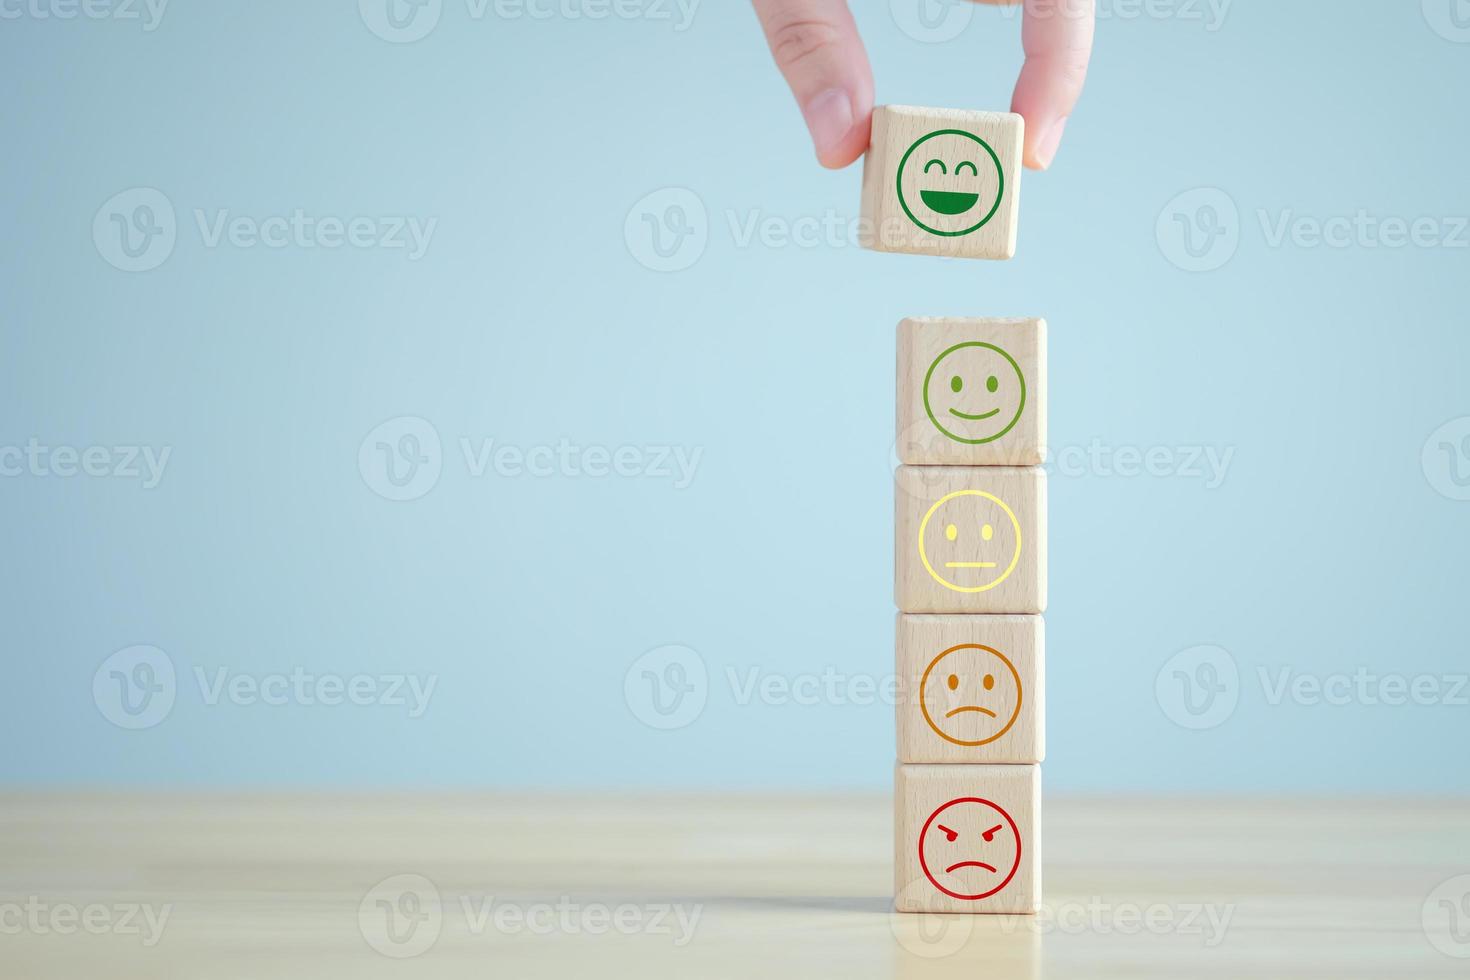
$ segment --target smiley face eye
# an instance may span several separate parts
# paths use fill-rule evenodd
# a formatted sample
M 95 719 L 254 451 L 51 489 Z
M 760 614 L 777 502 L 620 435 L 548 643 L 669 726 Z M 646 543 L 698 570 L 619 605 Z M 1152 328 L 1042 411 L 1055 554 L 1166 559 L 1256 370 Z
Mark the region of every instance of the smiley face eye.
M 955 175 L 958 176 L 967 168 L 972 176 L 978 176 L 978 170 L 975 164 L 970 161 L 962 161 L 955 169 Z
M 990 393 L 995 393 L 998 389 L 999 383 L 998 378 L 993 375 L 987 378 L 986 387 Z
M 948 171 L 945 165 L 941 160 L 933 159 L 926 164 L 924 168 L 924 173 L 927 174 L 931 171 L 931 168 L 938 167 L 941 174 L 947 175 Z M 973 163 L 971 165 L 973 170 Z
M 1001 830 L 1001 825 L 996 825 L 983 833 L 982 836 L 984 841 L 988 843 L 993 842 L 994 836 L 997 832 Z
M 939 830 L 941 830 L 945 835 L 948 842 L 952 843 L 956 841 L 958 836 L 957 832 L 943 825 L 937 825 Z
M 963 379 L 957 375 L 951 378 L 950 387 L 954 393 L 959 393 L 963 387 Z

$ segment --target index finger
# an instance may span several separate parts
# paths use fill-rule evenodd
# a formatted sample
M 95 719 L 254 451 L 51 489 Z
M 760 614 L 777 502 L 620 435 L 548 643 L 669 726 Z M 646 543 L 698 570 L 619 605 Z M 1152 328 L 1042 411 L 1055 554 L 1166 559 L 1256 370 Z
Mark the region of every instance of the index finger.
M 1027 167 L 1044 170 L 1052 163 L 1068 119 L 1083 89 L 1092 50 L 1095 26 L 1095 0 L 1024 0 L 1022 39 L 1026 56 L 1013 97 L 1012 109 L 1026 120 L 1023 159 Z

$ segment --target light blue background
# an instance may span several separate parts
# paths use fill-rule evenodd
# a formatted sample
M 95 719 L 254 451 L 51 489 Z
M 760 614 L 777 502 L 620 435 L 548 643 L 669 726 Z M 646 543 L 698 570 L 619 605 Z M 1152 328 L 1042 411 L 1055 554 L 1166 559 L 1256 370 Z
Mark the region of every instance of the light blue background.
M 14 785 L 881 788 L 892 779 L 892 707 L 737 703 L 726 673 L 886 675 L 892 668 L 891 530 L 894 324 L 909 314 L 1043 314 L 1049 321 L 1052 444 L 1233 449 L 1226 480 L 1052 473 L 1047 791 L 1463 792 L 1470 706 L 1270 705 L 1257 672 L 1464 674 L 1470 505 L 1437 492 L 1420 459 L 1431 431 L 1470 412 L 1465 295 L 1470 248 L 1271 246 L 1259 215 L 1449 217 L 1470 214 L 1465 178 L 1470 47 L 1434 32 L 1417 4 L 1234 3 L 1213 32 L 1198 20 L 1123 16 L 1132 5 L 1106 4 L 1089 86 L 1052 173 L 1025 176 L 1017 259 L 976 264 L 872 253 L 849 246 L 737 246 L 731 222 L 856 216 L 860 172 L 822 172 L 746 4 L 706 0 L 683 33 L 667 21 L 471 18 L 458 0 L 421 42 L 389 44 L 366 29 L 353 2 L 175 3 L 152 33 L 131 21 L 1 20 L 0 443 L 172 447 L 163 481 L 27 475 L 0 479 L 0 637 L 7 673 L 2 779 Z M 904 34 L 883 4 L 858 10 L 885 102 L 1003 109 L 1020 61 L 1017 18 L 981 9 L 957 40 L 929 45 Z M 193 211 L 263 215 L 437 217 L 429 252 L 205 247 Z M 514 444 L 675 445 L 702 452 L 695 480 L 469 475 L 460 438 Z M 205 704 L 193 671 L 438 675 L 423 717 L 389 706 Z M 130 187 L 158 188 L 178 210 L 178 246 L 157 270 L 127 274 L 103 261 L 90 230 L 102 203 Z M 137 643 L 164 649 L 180 672 L 176 706 L 155 728 L 122 731 L 93 703 L 92 675 L 111 653 Z M 388 502 L 358 474 L 358 445 L 377 424 L 400 415 L 429 419 L 444 442 L 442 478 L 422 499 Z M 696 650 L 711 674 L 706 710 L 679 731 L 646 727 L 624 701 L 624 674 L 642 653 L 668 643 Z M 1240 667 L 1239 707 L 1217 728 L 1185 731 L 1155 698 L 1155 677 L 1173 654 L 1202 643 L 1224 646 Z M 657 274 L 636 261 L 623 225 L 636 201 L 667 186 L 690 188 L 708 211 L 709 247 L 689 270 Z M 1219 270 L 1190 274 L 1172 264 L 1154 223 L 1177 193 L 1219 187 L 1239 210 L 1239 251 Z

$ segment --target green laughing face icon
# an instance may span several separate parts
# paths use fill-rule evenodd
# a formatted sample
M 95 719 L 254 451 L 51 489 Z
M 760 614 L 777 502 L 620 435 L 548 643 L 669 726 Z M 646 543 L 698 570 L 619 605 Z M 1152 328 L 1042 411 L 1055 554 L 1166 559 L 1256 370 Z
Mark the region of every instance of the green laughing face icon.
M 949 237 L 965 236 L 986 224 L 998 209 L 1004 188 L 1004 177 L 998 156 L 986 142 L 973 134 L 960 130 L 939 130 L 922 137 L 909 148 L 899 163 L 897 178 L 897 192 L 904 211 L 915 224 L 932 234 Z
M 929 418 L 942 433 L 959 443 L 976 444 L 992 442 L 1009 432 L 1019 419 L 1025 406 L 1026 390 L 1025 378 L 1016 360 L 1006 351 L 996 345 L 975 341 L 955 345 L 942 352 L 929 367 L 924 383 L 924 405 Z

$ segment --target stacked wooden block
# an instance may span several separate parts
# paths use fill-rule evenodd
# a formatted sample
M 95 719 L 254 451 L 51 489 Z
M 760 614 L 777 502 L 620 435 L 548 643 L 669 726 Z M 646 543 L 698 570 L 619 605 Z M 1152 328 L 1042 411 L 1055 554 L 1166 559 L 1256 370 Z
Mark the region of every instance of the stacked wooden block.
M 1040 901 L 1040 763 L 1044 755 L 1043 613 L 1046 601 L 1045 404 L 1045 323 L 1035 318 L 914 318 L 899 324 L 897 365 L 899 466 L 895 479 L 895 545 L 896 657 L 900 691 L 895 799 L 895 907 L 900 911 L 1029 913 Z M 1022 123 L 1017 115 L 881 106 L 875 113 L 872 144 L 865 164 L 863 210 L 871 246 L 881 250 L 1008 259 L 1014 251 Z

